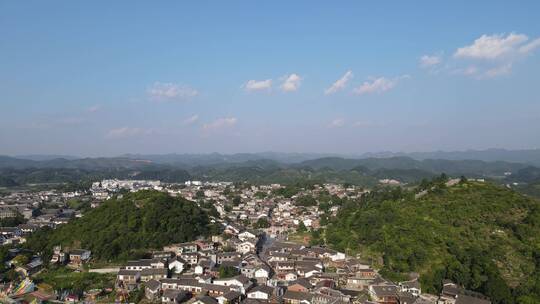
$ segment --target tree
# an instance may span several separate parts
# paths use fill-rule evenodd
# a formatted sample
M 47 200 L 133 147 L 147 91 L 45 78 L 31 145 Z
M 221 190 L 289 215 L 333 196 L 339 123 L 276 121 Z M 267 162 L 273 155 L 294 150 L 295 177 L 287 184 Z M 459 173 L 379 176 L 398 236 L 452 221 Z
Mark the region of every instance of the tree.
M 324 215 L 320 217 L 320 221 L 319 222 L 321 226 L 324 226 L 328 224 L 329 220 L 328 216 Z
M 93 258 L 103 261 L 122 261 L 138 255 L 141 250 L 159 248 L 171 243 L 192 241 L 199 237 L 208 236 L 215 231 L 206 211 L 202 209 L 192 202 L 179 197 L 171 197 L 166 193 L 155 191 L 140 191 L 133 193 L 127 193 L 122 199 L 114 198 L 105 202 L 100 206 L 87 212 L 84 217 L 72 220 L 67 224 L 54 229 L 41 229 L 31 234 L 23 246 L 36 252 L 42 252 L 46 255 L 50 255 L 54 246 L 59 245 L 73 247 L 76 242 L 80 242 L 79 248 L 83 248 L 91 250 Z
M 232 266 L 220 266 L 218 270 L 220 279 L 221 278 L 228 278 L 236 276 L 238 273 L 238 269 Z
M 297 231 L 302 233 L 307 231 L 307 228 L 303 222 L 304 221 L 300 221 L 299 225 L 298 226 Z
M 3 227 L 13 227 L 26 223 L 27 220 L 21 214 L 17 212 L 16 216 L 14 217 L 0 219 L 0 226 Z
M 232 201 L 232 202 L 234 206 L 238 206 L 241 202 L 241 197 L 239 196 L 235 196 Z
M 299 197 L 296 201 L 296 205 L 301 206 L 307 207 L 312 206 L 316 206 L 317 204 L 317 202 L 313 196 L 309 195 Z
M 198 199 L 204 199 L 205 197 L 204 191 L 202 190 L 198 190 L 196 193 L 195 198 Z
M 18 255 L 13 259 L 13 263 L 17 266 L 23 266 L 27 264 L 28 264 L 29 260 L 30 259 L 26 256 L 21 254 L 19 255 Z
M 138 288 L 134 290 L 133 290 L 129 293 L 128 302 L 133 303 L 139 303 L 143 298 L 145 294 L 145 289 L 143 288 Z
M 319 205 L 319 209 L 324 212 L 327 213 L 329 210 L 331 206 L 331 204 L 327 202 L 321 202 Z
M 311 229 L 311 234 L 310 245 L 323 245 L 325 240 L 321 239 L 321 235 L 320 230 L 317 230 L 313 229 L 312 231 Z
M 521 304 L 536 303 L 540 296 L 540 253 L 538 245 L 540 241 L 540 209 L 538 201 L 494 184 L 460 183 L 450 187 L 444 186 L 445 175 L 429 181 L 424 181 L 422 187 L 436 189 L 419 198 L 413 196 L 421 189 L 377 188 L 360 198 L 358 202 L 345 203 L 340 209 L 336 217 L 330 221 L 324 232 L 324 239 L 331 248 L 362 254 L 382 266 L 380 274 L 384 277 L 393 280 L 400 280 L 411 272 L 419 272 L 422 289 L 432 293 L 440 292 L 442 280 L 449 279 L 468 289 L 485 294 L 496 304 L 517 303 Z M 529 268 L 515 268 L 508 272 L 511 264 L 527 264 Z M 501 235 L 493 238 L 493 231 L 499 231 Z M 312 232 L 313 244 L 318 236 Z M 516 212 L 526 216 L 515 217 Z M 512 282 L 519 282 L 518 286 L 512 286 Z
M 254 226 L 256 228 L 266 228 L 270 227 L 270 222 L 269 224 L 268 220 L 264 217 L 258 219 Z
M 260 199 L 264 199 L 266 197 L 266 193 L 261 191 L 259 191 L 255 193 L 255 197 Z

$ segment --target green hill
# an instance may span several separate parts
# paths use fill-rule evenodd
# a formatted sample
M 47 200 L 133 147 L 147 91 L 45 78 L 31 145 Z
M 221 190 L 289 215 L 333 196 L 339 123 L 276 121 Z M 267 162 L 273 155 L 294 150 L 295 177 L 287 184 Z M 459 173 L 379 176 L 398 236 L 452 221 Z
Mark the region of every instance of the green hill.
M 26 245 L 35 251 L 50 254 L 52 247 L 60 244 L 65 247 L 90 249 L 94 258 L 101 260 L 124 260 L 135 257 L 152 248 L 158 249 L 169 243 L 191 241 L 200 236 L 206 236 L 210 234 L 213 227 L 209 221 L 208 215 L 193 202 L 180 198 L 174 198 L 164 193 L 153 191 L 139 191 L 141 192 L 126 194 L 122 199 L 112 199 L 107 201 L 99 207 L 86 213 L 82 218 L 73 221 L 54 230 L 48 229 L 43 229 L 31 235 Z
M 329 157 L 305 161 L 295 166 L 309 167 L 315 169 L 328 168 L 336 170 L 350 170 L 360 166 L 371 170 L 388 169 L 409 170 L 414 169 L 420 171 L 424 171 L 436 174 L 445 173 L 457 176 L 463 175 L 472 176 L 501 176 L 506 172 L 510 171 L 514 172 L 528 166 L 523 164 L 498 161 L 488 162 L 477 160 L 456 160 L 434 159 L 415 160 L 413 158 L 400 156 L 402 157 L 376 158 L 349 159 L 338 157 Z
M 326 230 L 326 241 L 335 248 L 349 252 L 358 252 L 380 265 L 383 275 L 397 280 L 412 272 L 420 272 L 424 291 L 437 292 L 443 279 L 450 279 L 470 289 L 478 291 L 490 296 L 494 303 L 540 303 L 540 202 L 510 190 L 487 183 L 462 182 L 452 187 L 446 187 L 442 181 L 423 186 L 431 191 L 427 194 L 415 200 L 415 192 L 407 192 L 398 188 L 391 190 L 380 190 L 372 193 L 360 202 L 347 204 Z

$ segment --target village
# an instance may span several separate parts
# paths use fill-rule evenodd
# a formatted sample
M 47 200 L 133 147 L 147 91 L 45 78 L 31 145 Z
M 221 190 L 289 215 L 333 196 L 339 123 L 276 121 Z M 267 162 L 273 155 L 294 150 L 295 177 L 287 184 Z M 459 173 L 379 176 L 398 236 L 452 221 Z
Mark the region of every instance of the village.
M 2 233 L 7 244 L 24 243 L 25 237 L 40 227 L 47 225 L 52 228 L 84 214 L 81 210 L 71 210 L 66 202 L 74 196 L 86 202 L 89 208 L 95 208 L 108 198 L 142 190 L 153 190 L 165 192 L 172 196 L 181 196 L 202 205 L 211 205 L 215 211 L 211 220 L 222 227 L 222 233 L 186 243 L 170 244 L 162 248 L 149 250 L 149 258 L 129 261 L 121 265 L 109 265 L 93 268 L 91 251 L 84 248 L 71 248 L 65 251 L 60 245 L 55 248 L 49 264 L 77 270 L 114 275 L 114 301 L 127 302 L 131 293 L 144 292 L 144 301 L 162 303 L 229 304 L 244 303 L 322 304 L 360 303 L 373 304 L 485 304 L 492 303 L 481 295 L 464 289 L 449 281 L 444 281 L 441 295 L 422 292 L 418 274 L 412 273 L 407 281 L 394 282 L 382 277 L 374 266 L 359 254 L 340 252 L 327 247 L 321 242 L 313 242 L 310 236 L 326 224 L 327 219 L 339 213 L 340 204 L 331 204 L 332 200 L 355 199 L 370 191 L 351 185 L 326 184 L 305 188 L 292 188 L 276 184 L 259 186 L 217 182 L 188 181 L 183 184 L 165 184 L 158 181 L 136 181 L 104 180 L 94 183 L 87 192 L 67 193 L 50 192 L 37 194 L 13 195 L 4 199 L 5 210 L 23 210 L 28 214 L 26 223 L 15 227 L 2 227 L 2 231 L 16 231 L 12 234 Z M 37 255 L 25 265 L 18 265 L 16 270 L 25 277 L 24 286 L 12 286 L 12 295 L 34 292 L 38 301 L 99 302 L 106 290 L 89 290 L 81 294 L 47 295 L 39 294 L 30 279 L 44 267 L 42 258 Z M 54 204 L 55 213 L 43 207 L 39 213 L 27 211 L 42 204 Z M 18 297 L 7 297 L 15 302 Z M 15 257 L 18 252 L 9 252 Z
M 5 245 L 16 245 L 26 242 L 25 236 L 35 231 L 40 228 L 47 226 L 53 229 L 60 225 L 68 223 L 71 219 L 82 217 L 83 210 L 70 203 L 74 202 L 78 205 L 84 201 L 90 202 L 91 198 L 88 193 L 76 191 L 65 192 L 53 190 L 45 190 L 41 191 L 16 191 L 0 198 L 0 220 L 5 220 L 10 226 L 4 225 L 0 228 L 0 244 Z

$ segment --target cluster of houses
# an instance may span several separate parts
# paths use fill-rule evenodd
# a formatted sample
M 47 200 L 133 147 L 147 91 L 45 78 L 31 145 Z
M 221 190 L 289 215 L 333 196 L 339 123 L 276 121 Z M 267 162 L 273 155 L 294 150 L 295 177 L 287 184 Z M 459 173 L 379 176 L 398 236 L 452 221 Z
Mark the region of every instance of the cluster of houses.
M 237 225 L 224 225 L 224 234 L 193 242 L 167 245 L 160 251 L 154 251 L 150 258 L 126 262 L 117 273 L 116 285 L 120 294 L 144 287 L 145 298 L 164 303 L 224 304 L 231 303 L 327 304 L 361 303 L 372 304 L 489 304 L 490 302 L 479 295 L 475 295 L 454 285 L 447 285 L 440 296 L 423 294 L 416 276 L 409 281 L 395 283 L 384 279 L 373 268 L 357 259 L 331 249 L 317 246 L 309 247 L 294 243 L 279 241 L 268 237 L 264 232 L 242 228 Z
M 319 219 L 322 212 L 318 206 L 296 206 L 296 200 L 304 195 L 317 196 L 322 193 L 337 197 L 354 199 L 366 192 L 362 189 L 352 186 L 345 187 L 338 184 L 331 184 L 317 185 L 312 189 L 305 189 L 288 198 L 273 193 L 284 187 L 279 184 L 243 186 L 239 186 L 229 182 L 212 182 L 188 181 L 182 184 L 163 184 L 159 181 L 147 180 L 125 180 L 109 179 L 93 183 L 90 191 L 94 200 L 100 201 L 110 198 L 122 188 L 131 192 L 149 189 L 166 192 L 172 196 L 179 196 L 199 202 L 212 203 L 221 218 L 227 218 L 234 222 L 249 223 L 253 224 L 263 218 L 272 225 L 266 231 L 271 237 L 281 237 L 285 238 L 288 232 L 294 232 L 301 223 L 309 229 L 316 229 L 320 227 Z M 331 212 L 336 214 L 338 207 L 333 205 Z M 92 207 L 97 207 L 100 202 L 93 202 Z M 232 200 L 233 195 L 236 199 Z
M 41 270 L 43 266 L 43 260 L 38 255 L 33 255 L 28 259 L 26 263 L 22 263 L 16 262 L 16 257 L 22 254 L 26 254 L 31 253 L 18 248 L 10 248 L 7 255 L 8 259 L 4 264 L 8 268 L 13 268 L 18 273 L 26 277 L 34 274 Z
M 0 244 L 4 245 L 9 244 L 14 245 L 24 243 L 26 240 L 26 236 L 40 228 L 46 226 L 53 228 L 55 228 L 60 225 L 66 224 L 74 218 L 83 216 L 80 212 L 73 209 L 65 208 L 52 208 L 50 209 L 41 209 L 39 215 L 35 215 L 26 220 L 26 223 L 23 223 L 16 226 L 0 227 Z
M 274 193 L 278 190 L 283 189 L 282 185 L 276 184 L 241 187 L 236 187 L 229 183 L 205 183 L 196 185 L 192 184 L 180 189 L 170 189 L 166 190 L 172 195 L 178 195 L 193 200 L 199 201 L 212 202 L 221 218 L 226 218 L 233 222 L 253 225 L 263 218 L 271 225 L 264 230 L 270 237 L 285 239 L 288 233 L 296 231 L 301 223 L 308 229 L 316 229 L 320 227 L 320 217 L 324 212 L 317 205 L 311 206 L 299 206 L 296 201 L 303 196 L 317 197 L 323 193 L 341 198 L 356 199 L 366 191 L 353 186 L 345 187 L 343 185 L 333 184 L 316 185 L 311 189 L 304 189 L 288 198 Z M 231 204 L 230 193 L 232 191 L 237 199 L 236 203 Z M 338 211 L 339 206 L 332 206 L 329 211 L 334 214 Z
M 100 200 L 104 200 L 110 198 L 112 194 L 117 192 L 122 189 L 132 192 L 143 190 L 154 190 L 161 191 L 164 189 L 161 185 L 161 182 L 158 180 L 129 180 L 109 179 L 105 179 L 99 182 L 94 182 L 91 187 L 90 190 L 94 198 Z
M 52 264 L 62 265 L 66 265 L 72 268 L 77 269 L 82 267 L 84 263 L 86 263 L 90 260 L 91 256 L 91 251 L 84 249 L 74 249 L 63 251 L 61 246 L 55 246 L 50 262 Z
M 83 192 L 59 192 L 53 190 L 49 191 L 30 192 L 26 191 L 15 192 L 3 197 L 0 202 L 0 219 L 4 220 L 13 219 L 17 219 L 18 224 L 9 226 L 5 226 L 0 227 L 0 244 L 5 245 L 16 245 L 25 242 L 25 236 L 44 226 L 55 228 L 59 225 L 65 224 L 75 218 L 82 216 L 82 212 L 69 207 L 67 203 L 70 200 L 75 198 L 80 199 L 88 195 Z
M 15 271 L 24 277 L 28 277 L 33 275 L 40 271 L 43 267 L 44 263 L 41 256 L 33 254 L 30 250 L 15 247 L 8 250 L 7 259 L 5 262 L 5 266 L 9 268 L 14 268 Z M 65 265 L 73 269 L 81 269 L 82 265 L 90 260 L 91 254 L 90 250 L 80 249 L 74 249 L 66 251 L 63 251 L 60 246 L 56 246 L 51 257 L 50 264 Z M 31 256 L 24 264 L 19 263 L 17 260 L 21 256 Z
M 148 258 L 126 262 L 116 273 L 116 295 L 122 296 L 143 288 L 145 297 L 152 302 L 209 304 L 262 303 L 297 304 L 343 304 L 347 303 L 384 304 L 490 304 L 489 300 L 480 295 L 463 289 L 451 282 L 445 282 L 441 295 L 431 295 L 422 292 L 417 276 L 411 276 L 410 281 L 394 282 L 386 280 L 365 262 L 326 247 L 310 246 L 287 242 L 288 236 L 302 226 L 308 230 L 320 228 L 322 215 L 336 215 L 340 205 L 330 203 L 324 210 L 317 204 L 298 204 L 301 197 L 310 196 L 315 198 L 322 196 L 355 199 L 364 194 L 364 190 L 356 187 L 331 184 L 317 185 L 309 189 L 301 189 L 292 195 L 282 196 L 283 187 L 277 184 L 253 186 L 246 186 L 223 182 L 214 183 L 191 181 L 181 184 L 164 185 L 157 181 L 123 180 L 105 180 L 93 184 L 88 196 L 92 202 L 91 207 L 98 207 L 100 201 L 118 193 L 121 188 L 132 192 L 148 189 L 166 192 L 173 196 L 181 196 L 201 204 L 212 205 L 220 216 L 212 218 L 223 225 L 223 234 L 187 243 L 171 244 L 152 252 Z M 0 218 L 7 218 L 23 214 L 27 222 L 16 227 L 0 227 L 0 242 L 13 244 L 24 242 L 24 236 L 45 225 L 55 227 L 83 215 L 78 211 L 66 207 L 65 201 L 74 197 L 80 197 L 81 193 L 64 193 L 48 192 L 28 200 L 28 194 L 20 194 L 16 201 L 0 204 Z M 91 251 L 82 249 L 64 249 L 55 247 L 50 263 L 78 269 L 90 259 Z M 33 258 L 27 265 L 20 266 L 20 272 L 30 275 L 40 269 L 44 262 Z M 259 225 L 262 219 L 265 225 Z

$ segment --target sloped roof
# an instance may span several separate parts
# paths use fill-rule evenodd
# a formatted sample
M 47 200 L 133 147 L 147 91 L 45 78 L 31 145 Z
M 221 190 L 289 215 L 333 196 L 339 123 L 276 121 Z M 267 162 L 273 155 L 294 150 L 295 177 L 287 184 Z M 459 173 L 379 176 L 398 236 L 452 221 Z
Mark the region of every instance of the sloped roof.
M 153 279 L 148 281 L 145 284 L 146 288 L 147 288 L 153 291 L 159 290 L 161 286 L 161 283 L 158 281 Z
M 287 299 L 296 300 L 303 301 L 301 300 L 310 301 L 312 297 L 312 296 L 310 293 L 300 292 L 293 291 L 287 290 L 283 295 L 283 299 Z
M 269 286 L 263 285 L 259 285 L 251 289 L 248 293 L 257 292 L 261 292 L 265 293 L 269 295 L 272 295 L 275 289 Z

